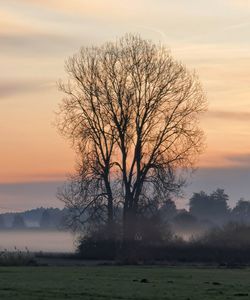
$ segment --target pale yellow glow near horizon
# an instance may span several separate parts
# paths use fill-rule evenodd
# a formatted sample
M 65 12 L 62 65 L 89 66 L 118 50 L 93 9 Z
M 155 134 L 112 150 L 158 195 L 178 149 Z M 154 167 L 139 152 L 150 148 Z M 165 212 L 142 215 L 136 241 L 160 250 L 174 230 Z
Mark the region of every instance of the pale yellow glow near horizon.
M 207 137 L 205 153 L 199 159 L 198 166 L 204 168 L 243 168 L 250 167 L 247 158 L 250 154 L 250 1 L 226 0 L 184 1 L 158 0 L 154 1 L 144 0 L 137 1 L 93 0 L 53 1 L 31 0 L 0 0 L 0 61 L 1 65 L 0 80 L 0 183 L 11 182 L 48 181 L 65 179 L 65 175 L 73 170 L 75 155 L 68 142 L 58 135 L 56 128 L 52 124 L 55 118 L 54 112 L 63 95 L 57 91 L 56 81 L 64 76 L 64 59 L 78 51 L 80 46 L 99 45 L 105 41 L 113 40 L 127 32 L 139 33 L 144 37 L 167 45 L 176 59 L 181 60 L 191 70 L 195 69 L 202 83 L 209 102 L 209 111 L 201 118 L 201 125 Z

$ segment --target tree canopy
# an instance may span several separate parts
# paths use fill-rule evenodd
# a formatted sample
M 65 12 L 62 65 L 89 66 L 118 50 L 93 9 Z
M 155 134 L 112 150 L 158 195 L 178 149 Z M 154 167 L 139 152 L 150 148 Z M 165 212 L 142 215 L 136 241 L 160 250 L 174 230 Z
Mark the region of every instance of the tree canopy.
M 194 193 L 189 202 L 190 209 L 190 213 L 197 217 L 201 219 L 208 219 L 213 220 L 219 222 L 224 222 L 226 217 L 227 219 L 229 216 L 228 198 L 228 197 L 227 193 L 226 195 L 223 189 L 217 189 L 217 190 L 213 192 L 209 195 L 202 191 L 198 193 Z
M 58 195 L 74 213 L 74 221 L 84 222 L 82 217 L 95 218 L 113 226 L 117 212 L 121 212 L 124 239 L 132 240 L 136 237 L 137 217 L 147 211 L 151 211 L 172 193 L 178 193 L 183 183 L 182 170 L 191 168 L 203 147 L 203 133 L 199 126 L 199 116 L 206 108 L 206 101 L 199 80 L 195 74 L 188 71 L 184 65 L 174 59 L 166 47 L 141 38 L 140 36 L 128 34 L 115 42 L 108 42 L 101 46 L 81 48 L 79 52 L 66 61 L 67 82 L 60 82 L 60 89 L 66 94 L 60 105 L 57 122 L 60 132 L 72 141 L 79 158 L 76 173 Z

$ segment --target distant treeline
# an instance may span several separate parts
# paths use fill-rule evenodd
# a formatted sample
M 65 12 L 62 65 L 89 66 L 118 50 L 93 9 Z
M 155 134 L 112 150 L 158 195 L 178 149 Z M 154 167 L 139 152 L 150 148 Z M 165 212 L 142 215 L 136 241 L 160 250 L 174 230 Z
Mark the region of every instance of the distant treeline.
M 45 208 L 41 207 L 41 208 L 34 209 L 18 213 L 8 213 L 0 214 L 0 230 L 9 229 L 65 229 L 63 221 L 67 213 L 67 209 L 51 208 Z
M 189 202 L 189 210 L 177 210 L 175 203 L 171 200 L 166 200 L 165 205 L 159 209 L 163 218 L 171 224 L 173 231 L 181 234 L 179 235 L 191 234 L 195 235 L 204 232 L 211 228 L 224 225 L 230 222 L 234 222 L 244 224 L 250 224 L 250 201 L 240 199 L 233 208 L 229 208 L 229 196 L 225 193 L 223 189 L 218 189 L 210 194 L 208 194 L 202 191 L 198 193 L 194 193 Z
M 186 236 L 187 238 L 191 235 L 195 235 L 217 226 L 221 226 L 230 222 L 235 222 L 239 223 L 250 224 L 250 201 L 240 199 L 233 208 L 228 207 L 229 198 L 223 189 L 218 189 L 210 194 L 208 194 L 202 191 L 193 194 L 189 201 L 189 210 L 183 209 L 177 209 L 175 202 L 170 199 L 166 199 L 163 206 L 158 209 L 158 213 L 163 221 L 168 223 L 171 227 L 173 231 L 181 236 Z M 18 213 L 8 213 L 0 214 L 0 229 L 21 229 L 30 228 L 53 229 L 60 229 L 65 228 L 65 220 L 70 213 L 68 209 L 50 208 L 43 207 Z

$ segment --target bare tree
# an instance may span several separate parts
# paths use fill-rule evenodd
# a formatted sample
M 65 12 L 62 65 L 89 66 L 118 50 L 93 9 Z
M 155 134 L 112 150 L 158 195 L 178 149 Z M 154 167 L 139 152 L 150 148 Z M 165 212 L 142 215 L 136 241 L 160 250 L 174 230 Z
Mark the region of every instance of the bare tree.
M 164 46 L 157 45 L 136 35 L 127 35 L 113 43 L 107 43 L 100 47 L 82 48 L 79 53 L 68 59 L 66 63 L 66 71 L 68 75 L 68 81 L 60 84 L 60 88 L 65 94 L 58 115 L 58 126 L 61 133 L 71 139 L 83 161 L 77 173 L 83 179 L 79 182 L 95 183 L 97 188 L 86 194 L 83 202 L 85 209 L 89 204 L 94 205 L 101 199 L 102 206 L 107 208 L 107 222 L 112 225 L 114 221 L 114 207 L 119 204 L 122 208 L 123 214 L 122 220 L 124 241 L 130 241 L 135 239 L 138 216 L 146 206 L 150 206 L 151 195 L 156 193 L 158 201 L 165 200 L 158 195 L 164 195 L 178 191 L 181 187 L 180 175 L 182 171 L 193 167 L 196 158 L 203 147 L 203 133 L 199 127 L 198 117 L 206 108 L 206 101 L 199 82 L 195 74 L 191 73 L 179 62 L 175 60 Z M 74 204 L 76 200 L 72 197 L 65 202 Z

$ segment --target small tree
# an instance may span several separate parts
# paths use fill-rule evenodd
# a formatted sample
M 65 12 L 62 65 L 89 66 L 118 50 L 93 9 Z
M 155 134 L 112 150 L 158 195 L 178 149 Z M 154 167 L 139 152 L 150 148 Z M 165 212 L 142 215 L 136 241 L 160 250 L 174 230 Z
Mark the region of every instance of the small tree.
M 168 222 L 172 220 L 177 214 L 177 210 L 176 205 L 174 201 L 170 199 L 166 199 L 168 200 L 164 201 L 160 209 L 160 214 L 162 219 Z
M 244 200 L 243 198 L 239 200 L 236 205 L 232 210 L 232 216 L 234 220 L 241 223 L 245 223 L 249 224 L 250 222 L 250 201 Z
M 192 197 L 190 198 L 189 203 L 189 210 L 191 214 L 201 219 L 207 218 L 208 212 L 208 211 L 210 208 L 209 195 L 208 195 L 203 191 L 202 191 L 198 193 L 194 193 Z
M 208 219 L 217 223 L 222 223 L 228 219 L 230 211 L 227 203 L 228 201 L 228 195 L 226 194 L 225 193 L 223 189 L 217 189 L 217 190 L 213 192 L 209 195 L 202 191 L 199 193 L 194 193 L 189 202 L 190 209 L 190 213 L 202 220 Z
M 159 207 L 163 199 L 174 193 L 178 193 L 183 184 L 182 171 L 191 168 L 202 148 L 203 134 L 198 125 L 198 115 L 205 110 L 206 102 L 201 87 L 195 74 L 191 73 L 179 62 L 173 59 L 166 47 L 155 44 L 136 35 L 127 35 L 113 43 L 107 43 L 99 47 L 82 48 L 79 53 L 68 59 L 66 63 L 66 70 L 68 77 L 67 83 L 60 83 L 60 88 L 65 94 L 58 115 L 58 126 L 61 133 L 69 138 L 75 146 L 78 154 L 80 163 L 76 175 L 70 183 L 63 188 L 59 194 L 59 198 L 78 213 L 78 221 L 88 210 L 87 217 L 96 217 L 109 226 L 109 231 L 112 235 L 116 211 L 122 210 L 123 241 L 133 241 L 136 237 L 140 216 L 147 212 L 153 207 Z

